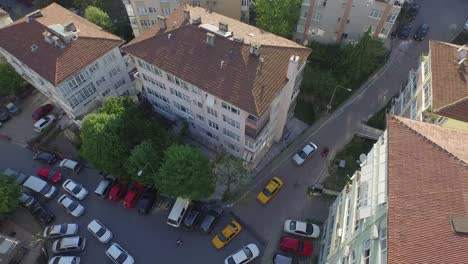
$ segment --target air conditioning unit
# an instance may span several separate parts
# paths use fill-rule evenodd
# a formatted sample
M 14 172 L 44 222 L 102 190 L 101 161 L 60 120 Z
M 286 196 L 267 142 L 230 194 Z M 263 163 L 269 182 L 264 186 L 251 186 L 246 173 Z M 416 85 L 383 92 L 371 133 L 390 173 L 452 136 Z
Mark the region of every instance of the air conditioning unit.
M 342 236 L 343 231 L 342 228 L 338 228 L 336 232 L 336 234 L 338 237 L 342 237 Z

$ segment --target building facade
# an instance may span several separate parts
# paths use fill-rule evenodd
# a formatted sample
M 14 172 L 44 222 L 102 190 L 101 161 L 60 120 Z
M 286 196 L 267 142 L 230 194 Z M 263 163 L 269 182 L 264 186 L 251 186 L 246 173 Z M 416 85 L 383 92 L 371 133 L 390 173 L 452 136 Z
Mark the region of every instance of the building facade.
M 207 10 L 218 13 L 231 18 L 242 21 L 247 22 L 249 21 L 249 14 L 250 0 L 123 0 L 131 25 L 135 37 L 147 30 L 157 23 L 157 18 L 159 15 L 166 16 L 170 15 L 177 7 L 186 4 L 205 8 Z
M 301 10 L 301 14 L 298 21 L 294 38 L 298 42 L 306 45 L 311 41 L 317 41 L 323 43 L 340 43 L 343 41 L 357 41 L 361 35 L 370 29 L 371 35 L 376 38 L 386 39 L 391 32 L 405 0 L 307 0 L 303 0 Z
M 123 40 L 111 34 L 60 6 L 55 3 L 43 9 L 36 11 L 17 21 L 13 24 L 0 30 L 0 52 L 15 69 L 27 81 L 64 110 L 71 118 L 78 119 L 97 107 L 107 97 L 114 97 L 134 94 L 133 84 L 126 69 L 126 65 L 119 48 L 123 44 Z
M 173 120 L 182 119 L 188 121 L 191 134 L 195 139 L 211 147 L 223 149 L 234 155 L 254 164 L 259 161 L 274 141 L 279 142 L 282 138 L 284 126 L 292 115 L 302 79 L 302 73 L 310 50 L 291 41 L 260 30 L 256 28 L 213 12 L 209 13 L 200 7 L 185 6 L 178 9 L 168 17 L 159 17 L 158 25 L 152 28 L 152 37 L 141 36 L 130 42 L 123 50 L 131 56 L 137 68 L 142 84 L 142 94 L 154 107 L 157 112 Z

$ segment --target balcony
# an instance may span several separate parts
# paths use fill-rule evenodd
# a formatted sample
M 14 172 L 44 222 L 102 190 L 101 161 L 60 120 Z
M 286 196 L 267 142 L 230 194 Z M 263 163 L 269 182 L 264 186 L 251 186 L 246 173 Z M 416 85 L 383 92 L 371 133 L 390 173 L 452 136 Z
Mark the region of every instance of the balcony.
M 267 113 L 260 119 L 252 115 L 249 115 L 246 120 L 245 125 L 245 135 L 253 139 L 257 139 L 257 137 L 261 134 L 268 123 L 270 117 L 269 113 Z

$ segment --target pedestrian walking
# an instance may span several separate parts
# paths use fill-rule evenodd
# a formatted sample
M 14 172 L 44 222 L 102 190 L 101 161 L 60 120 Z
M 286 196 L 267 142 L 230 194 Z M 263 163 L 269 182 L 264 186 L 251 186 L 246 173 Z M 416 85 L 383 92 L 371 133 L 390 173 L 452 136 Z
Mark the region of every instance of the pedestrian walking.
M 176 243 L 178 245 L 182 245 L 182 240 L 180 239 L 178 239 Z

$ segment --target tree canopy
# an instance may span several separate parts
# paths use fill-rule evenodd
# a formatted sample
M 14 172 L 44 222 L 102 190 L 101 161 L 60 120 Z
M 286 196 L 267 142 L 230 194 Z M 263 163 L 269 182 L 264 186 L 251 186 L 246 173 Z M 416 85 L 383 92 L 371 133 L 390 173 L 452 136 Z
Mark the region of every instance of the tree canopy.
M 126 169 L 128 174 L 137 181 L 141 184 L 151 185 L 155 184 L 157 174 L 164 157 L 164 149 L 158 147 L 159 143 L 152 140 L 145 140 L 138 145 L 133 148 L 129 157 L 126 163 Z M 138 174 L 141 170 L 141 174 L 139 177 Z
M 19 198 L 22 192 L 21 188 L 12 177 L 7 176 L 0 173 L 0 216 L 4 217 L 11 214 L 18 208 L 19 204 Z
M 0 63 L 0 96 L 14 95 L 15 94 L 19 91 L 23 89 L 27 84 L 27 83 L 15 70 L 11 65 L 7 64 Z
M 299 18 L 302 1 L 300 0 L 256 0 L 255 3 L 256 25 L 257 26 L 262 29 L 283 37 L 287 38 L 291 38 L 297 23 L 298 18 Z
M 211 169 L 209 160 L 198 151 L 187 145 L 173 145 L 165 151 L 165 158 L 160 168 L 158 177 L 156 179 L 156 184 L 160 190 L 162 192 L 171 196 L 176 197 L 180 196 L 186 198 L 196 200 L 208 197 L 214 190 L 214 185 L 215 181 Z
M 112 23 L 110 18 L 108 14 L 97 7 L 93 6 L 87 6 L 85 10 L 84 17 L 91 22 L 99 26 L 108 31 L 112 31 Z

